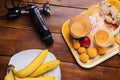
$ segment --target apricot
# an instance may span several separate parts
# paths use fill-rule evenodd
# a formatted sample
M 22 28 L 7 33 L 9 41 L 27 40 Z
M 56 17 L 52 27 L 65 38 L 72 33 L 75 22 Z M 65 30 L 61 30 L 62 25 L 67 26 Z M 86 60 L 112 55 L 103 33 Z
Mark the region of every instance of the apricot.
M 97 47 L 98 53 L 101 55 L 105 54 L 107 50 L 107 48 L 103 47 Z
M 84 53 L 80 55 L 80 60 L 85 63 L 89 60 L 89 56 L 85 53 Z
M 97 53 L 97 49 L 94 47 L 90 47 L 87 49 L 87 53 L 90 58 L 92 58 L 96 57 Z
M 84 53 L 86 52 L 86 51 L 85 47 L 81 47 L 78 49 L 78 53 L 81 53 L 79 54 Z
M 73 48 L 76 49 L 80 48 L 80 46 L 81 46 L 79 41 L 75 40 L 73 42 Z

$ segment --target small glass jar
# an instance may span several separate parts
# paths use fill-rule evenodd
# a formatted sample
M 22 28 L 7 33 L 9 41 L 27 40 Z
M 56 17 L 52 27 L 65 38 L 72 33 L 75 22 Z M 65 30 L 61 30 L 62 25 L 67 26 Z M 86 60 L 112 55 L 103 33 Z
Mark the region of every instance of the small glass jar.
M 96 46 L 104 47 L 108 47 L 112 45 L 114 45 L 115 41 L 112 33 L 110 33 L 110 31 L 106 29 L 101 29 L 96 32 L 94 38 L 94 42 L 98 45 Z
M 76 39 L 80 39 L 81 37 L 85 37 L 86 35 L 90 33 L 92 26 L 90 20 L 88 16 L 84 14 L 79 14 L 81 15 L 78 15 L 72 18 L 69 23 L 69 30 L 72 37 Z

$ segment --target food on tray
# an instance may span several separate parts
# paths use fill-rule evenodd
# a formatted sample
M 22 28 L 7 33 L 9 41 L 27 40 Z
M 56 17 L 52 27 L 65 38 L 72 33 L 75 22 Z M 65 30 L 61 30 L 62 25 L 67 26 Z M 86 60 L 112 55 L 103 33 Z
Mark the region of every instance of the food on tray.
M 100 7 L 102 9 L 105 15 L 105 17 L 104 18 L 107 23 L 114 24 L 114 25 L 119 25 L 120 24 L 120 14 L 118 10 L 112 7 L 112 5 L 110 3 L 116 2 L 117 0 L 112 0 L 112 2 L 108 3 L 105 2 L 104 1 L 100 4 Z M 111 1 L 111 0 L 108 0 L 108 1 Z M 117 5 L 120 5 L 120 4 L 117 4 Z M 115 3 L 116 4 L 116 3 Z
M 26 79 L 25 80 L 28 78 L 28 80 L 30 79 L 33 80 L 31 79 L 38 80 L 46 80 L 44 79 L 50 80 L 54 80 L 54 78 L 51 78 L 47 77 L 49 78 L 38 79 L 36 78 L 42 76 L 42 74 L 43 74 L 54 69 L 55 68 L 60 64 L 60 61 L 58 60 L 54 60 L 43 63 L 42 63 L 45 59 L 47 57 L 48 51 L 46 48 L 45 50 L 41 51 L 31 63 L 30 63 L 25 67 L 20 70 L 17 71 L 14 66 L 15 65 L 11 66 L 12 70 L 12 71 L 16 77 L 20 77 L 15 80 L 18 80 L 22 78 L 25 78 L 22 80 Z M 6 76 L 8 75 L 7 73 Z M 32 77 L 34 78 L 29 78 Z
M 86 53 L 86 48 L 85 47 L 81 47 L 78 49 L 78 53 L 83 54 L 81 53 Z
M 77 40 L 73 40 L 73 45 L 74 49 L 76 49 L 80 48 L 81 45 L 79 41 Z
M 87 49 L 87 53 L 90 58 L 92 58 L 96 57 L 97 53 L 97 49 L 94 47 L 90 47 Z
M 72 18 L 69 23 L 69 27 L 70 33 L 73 37 L 78 39 L 79 38 L 86 36 L 90 31 L 91 29 L 91 25 L 90 20 L 88 16 L 83 14 L 79 14 L 81 15 L 78 15 Z
M 115 42 L 115 40 L 116 38 L 116 42 L 120 42 L 120 40 L 117 39 L 116 34 L 119 32 L 120 28 L 120 9 L 119 7 L 114 5 L 114 6 L 111 4 L 116 4 L 116 3 L 110 3 L 111 0 L 106 0 L 102 2 L 89 8 L 85 11 L 74 17 L 64 23 L 62 30 L 63 35 L 70 49 L 78 63 L 83 67 L 88 68 L 95 66 L 95 65 L 100 63 L 104 61 L 109 58 L 118 53 L 118 46 Z M 73 42 L 74 40 L 77 41 L 77 47 L 75 47 Z M 120 1 L 118 1 L 117 0 L 117 5 L 120 5 Z M 113 2 L 115 1 L 113 0 L 112 0 Z M 79 59 L 78 58 L 79 55 Z M 80 59 L 80 61 L 78 60 Z M 90 25 L 87 25 L 88 24 Z M 114 37 L 115 35 L 115 38 Z M 84 63 L 86 64 L 83 64 Z M 89 64 L 90 63 L 92 64 Z
M 113 36 L 110 34 L 111 33 L 106 30 L 101 29 L 97 31 L 95 35 L 95 42 L 98 46 L 105 47 L 110 47 L 108 46 L 113 45 L 114 41 L 111 40 L 113 40 Z
M 119 28 L 118 27 L 117 25 L 105 23 L 105 25 L 111 32 L 115 32 L 113 31 Z M 117 33 L 112 33 L 115 34 Z
M 85 11 L 86 12 L 82 14 L 87 14 L 89 17 L 92 27 L 91 31 L 90 32 L 87 36 L 89 36 L 89 37 L 92 41 L 94 39 L 94 35 L 99 29 L 103 29 L 105 27 L 104 22 L 104 14 L 102 10 L 97 6 L 93 6 L 89 8 L 87 9 L 89 10 Z
M 104 14 L 102 10 L 97 6 L 93 6 L 89 8 L 88 9 L 85 13 L 86 14 L 89 16 L 91 16 L 95 14 L 97 14 L 101 17 L 104 17 Z
M 85 63 L 89 60 L 89 56 L 85 53 L 79 55 L 81 56 L 79 57 L 81 61 Z
M 83 12 L 77 16 L 74 17 L 70 20 L 69 25 L 69 31 L 72 36 L 73 36 L 73 40 L 76 40 L 76 38 L 78 42 L 76 43 L 80 44 L 80 46 L 76 48 L 73 46 L 75 50 L 79 53 L 80 57 L 80 60 L 85 63 L 88 60 L 95 57 L 100 54 L 101 55 L 102 55 L 106 54 L 107 50 L 109 47 L 114 45 L 116 40 L 117 43 L 120 43 L 120 40 L 118 40 L 119 35 L 115 35 L 118 31 L 120 23 L 120 7 L 117 5 L 120 5 L 120 1 L 116 0 L 105 0 L 107 1 L 103 1 L 99 4 L 91 7 L 87 10 Z M 115 40 L 114 39 L 114 34 L 115 36 Z M 85 57 L 88 56 L 89 56 L 89 58 Z
M 106 53 L 107 49 L 108 48 L 104 47 L 97 46 L 97 48 L 98 54 L 103 55 Z
M 89 37 L 86 36 L 86 37 L 81 38 L 80 41 L 81 46 L 87 48 L 90 46 L 91 42 L 91 39 L 90 41 Z

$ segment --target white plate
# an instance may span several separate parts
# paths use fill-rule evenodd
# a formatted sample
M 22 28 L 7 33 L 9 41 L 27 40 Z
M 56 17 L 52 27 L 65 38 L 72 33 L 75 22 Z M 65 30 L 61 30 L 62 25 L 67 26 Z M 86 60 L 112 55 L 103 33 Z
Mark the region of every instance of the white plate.
M 19 52 L 12 56 L 9 62 L 9 66 L 11 64 L 15 66 L 16 70 L 19 70 L 23 68 L 29 64 L 38 54 L 41 50 L 39 49 L 28 49 L 30 50 L 26 50 Z M 51 75 L 55 77 L 55 80 L 61 80 L 61 76 L 60 67 L 59 66 L 54 69 L 42 75 Z M 43 63 L 53 60 L 56 60 L 56 57 L 50 52 L 48 52 L 48 54 Z

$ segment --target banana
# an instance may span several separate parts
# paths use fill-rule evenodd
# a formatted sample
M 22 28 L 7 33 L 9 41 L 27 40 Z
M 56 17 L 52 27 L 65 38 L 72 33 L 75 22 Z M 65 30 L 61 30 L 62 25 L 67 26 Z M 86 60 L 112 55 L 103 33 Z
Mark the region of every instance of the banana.
M 34 78 L 24 77 L 26 78 L 21 78 L 15 77 L 15 80 L 55 80 L 54 76 L 46 75 L 47 76 L 43 76 Z
M 6 73 L 6 77 L 5 75 L 4 80 L 55 80 L 55 77 L 50 75 L 46 75 L 44 76 L 31 78 L 29 77 L 20 78 L 15 75 L 14 75 L 13 71 L 14 69 L 13 65 L 11 65 L 8 67 L 8 71 L 9 71 L 7 75 Z
M 13 70 L 14 74 L 18 77 L 22 77 L 20 78 L 25 77 L 29 75 L 38 68 L 46 57 L 48 53 L 48 49 L 44 49 L 46 50 L 41 51 L 33 61 L 28 65 L 24 68 L 18 71 L 17 72 L 14 68 Z
M 60 61 L 58 60 L 54 60 L 47 62 L 43 64 L 38 68 L 31 74 L 30 73 L 29 77 L 34 77 L 42 75 L 40 74 L 44 74 L 44 73 L 49 71 L 53 69 L 59 65 L 60 63 Z
M 11 69 L 8 73 L 8 75 L 7 73 L 4 79 L 5 80 L 14 80 L 14 77 L 12 71 Z
M 8 72 L 4 78 L 4 80 L 15 80 L 15 79 L 12 69 L 9 69 Z

